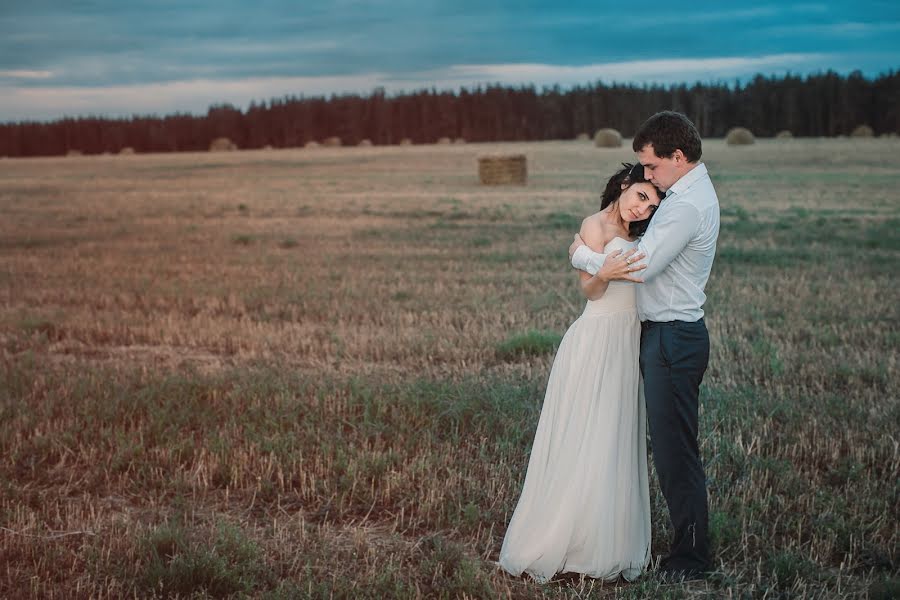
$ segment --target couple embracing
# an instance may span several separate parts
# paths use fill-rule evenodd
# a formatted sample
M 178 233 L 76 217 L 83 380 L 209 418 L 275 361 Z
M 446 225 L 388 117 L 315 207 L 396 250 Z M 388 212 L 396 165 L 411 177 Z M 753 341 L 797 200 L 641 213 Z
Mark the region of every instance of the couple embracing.
M 586 218 L 569 251 L 573 267 L 579 271 L 582 290 L 588 300 L 583 313 L 565 333 L 553 363 L 519 501 L 507 529 L 498 563 L 513 576 L 525 573 L 542 583 L 566 571 L 607 580 L 635 580 L 651 563 L 651 534 L 646 435 L 648 423 L 653 460 L 675 533 L 669 551 L 657 568 L 665 580 L 702 579 L 712 568 L 709 542 L 706 482 L 698 445 L 698 391 L 709 360 L 709 339 L 703 318 L 704 289 L 711 271 L 719 228 L 719 204 L 701 155 L 701 139 L 694 125 L 682 114 L 668 111 L 654 114 L 641 127 L 632 141 L 638 163 L 627 164 L 609 179 L 603 194 L 600 211 Z

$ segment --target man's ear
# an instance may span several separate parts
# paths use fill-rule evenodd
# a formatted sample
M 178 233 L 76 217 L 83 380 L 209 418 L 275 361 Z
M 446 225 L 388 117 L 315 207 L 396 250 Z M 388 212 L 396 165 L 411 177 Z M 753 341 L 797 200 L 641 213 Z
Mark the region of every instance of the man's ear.
M 673 154 L 672 156 L 676 163 L 682 162 L 686 162 L 686 158 L 682 150 L 680 149 L 676 149 Z

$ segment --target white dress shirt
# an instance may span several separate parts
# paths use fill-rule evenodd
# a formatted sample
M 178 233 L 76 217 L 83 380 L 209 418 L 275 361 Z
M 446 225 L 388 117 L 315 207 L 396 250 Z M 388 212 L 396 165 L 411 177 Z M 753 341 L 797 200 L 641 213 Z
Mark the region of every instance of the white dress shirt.
M 709 277 L 715 254 L 717 237 L 719 232 L 719 202 L 705 165 L 700 163 L 673 184 L 653 216 L 646 232 L 638 243 L 637 250 L 647 255 L 640 262 L 647 265 L 646 269 L 638 274 L 645 282 L 637 285 L 637 307 L 641 321 L 679 321 L 695 322 L 704 316 L 702 306 L 706 298 L 704 290 Z M 572 265 L 593 275 L 599 271 L 607 255 L 594 252 L 587 246 L 580 246 L 572 258 Z

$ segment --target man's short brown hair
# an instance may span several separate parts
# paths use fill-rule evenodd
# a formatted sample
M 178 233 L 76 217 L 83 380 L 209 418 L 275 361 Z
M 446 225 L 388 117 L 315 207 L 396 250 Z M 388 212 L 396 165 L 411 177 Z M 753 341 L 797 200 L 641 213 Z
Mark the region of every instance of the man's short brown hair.
M 635 152 L 641 151 L 647 144 L 651 144 L 655 155 L 660 158 L 669 158 L 680 148 L 689 162 L 697 162 L 702 154 L 702 145 L 700 136 L 695 126 L 684 114 L 672 111 L 662 111 L 653 115 L 643 123 L 634 137 L 632 147 Z

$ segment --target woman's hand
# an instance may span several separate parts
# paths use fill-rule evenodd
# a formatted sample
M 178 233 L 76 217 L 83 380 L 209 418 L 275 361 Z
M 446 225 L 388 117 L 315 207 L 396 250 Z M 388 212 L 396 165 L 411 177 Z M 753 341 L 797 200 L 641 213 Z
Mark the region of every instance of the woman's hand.
M 629 281 L 637 283 L 643 283 L 643 279 L 638 276 L 640 271 L 646 269 L 647 265 L 638 263 L 646 256 L 644 253 L 637 254 L 637 248 L 634 248 L 625 253 L 620 250 L 610 253 L 595 277 L 607 282 L 616 280 L 623 281 Z

